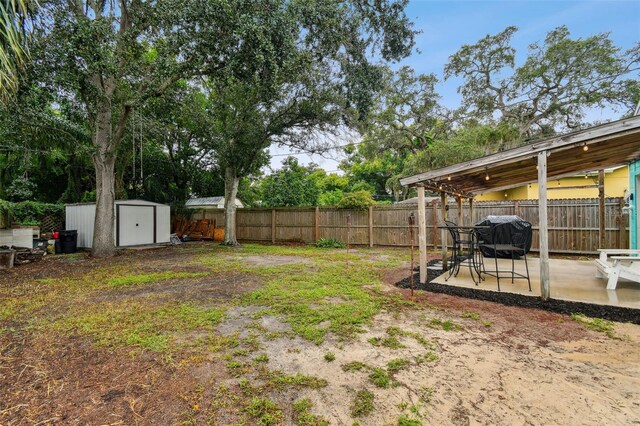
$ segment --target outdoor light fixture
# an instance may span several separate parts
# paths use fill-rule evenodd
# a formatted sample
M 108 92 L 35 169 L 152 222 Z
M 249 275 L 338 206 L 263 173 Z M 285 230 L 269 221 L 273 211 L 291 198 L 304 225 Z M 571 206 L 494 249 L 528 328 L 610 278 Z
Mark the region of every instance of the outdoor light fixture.
M 584 152 L 588 151 L 589 148 L 587 144 L 585 143 L 583 146 L 583 151 L 586 151 Z
M 487 181 L 491 180 L 490 179 L 490 177 L 488 173 L 488 169 L 486 167 L 485 170 L 485 174 L 486 172 L 485 179 Z
M 451 176 L 448 176 L 447 179 L 449 181 L 451 181 Z

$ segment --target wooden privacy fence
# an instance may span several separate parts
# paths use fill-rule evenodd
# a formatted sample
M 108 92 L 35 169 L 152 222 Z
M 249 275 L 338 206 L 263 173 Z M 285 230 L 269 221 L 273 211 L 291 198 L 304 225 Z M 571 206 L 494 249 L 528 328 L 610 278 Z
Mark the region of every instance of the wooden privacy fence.
M 408 246 L 410 242 L 408 218 L 412 212 L 417 219 L 417 205 L 393 205 L 389 206 L 375 206 L 365 210 L 353 210 L 324 207 L 260 209 L 237 209 L 237 236 L 239 241 L 290 242 L 313 243 L 321 238 L 333 238 L 347 242 L 348 218 L 350 219 L 350 244 L 380 246 Z M 599 246 L 598 199 L 548 200 L 549 240 L 550 251 L 557 253 L 595 253 Z M 469 222 L 469 208 L 467 203 L 463 203 L 462 224 L 476 223 L 488 215 L 517 215 L 533 224 L 533 239 L 532 250 L 536 251 L 538 246 L 538 200 L 478 202 L 473 203 L 473 219 Z M 605 248 L 628 248 L 628 216 L 621 211 L 624 204 L 622 198 L 607 198 L 605 204 Z M 440 246 L 441 231 L 437 227 L 443 224 L 440 206 L 438 202 L 427 205 L 427 246 L 433 248 Z M 224 223 L 224 209 L 198 211 L 192 219 L 209 219 L 221 227 Z M 448 202 L 448 219 L 458 222 L 457 203 Z

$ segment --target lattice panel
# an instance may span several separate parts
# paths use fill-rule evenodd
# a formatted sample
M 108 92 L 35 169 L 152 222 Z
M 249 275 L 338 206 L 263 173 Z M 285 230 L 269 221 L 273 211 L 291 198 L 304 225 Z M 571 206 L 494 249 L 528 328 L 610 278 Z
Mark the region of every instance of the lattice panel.
M 64 229 L 64 217 L 61 215 L 47 215 L 42 218 L 40 222 L 40 233 L 48 233 L 54 230 L 59 230 Z

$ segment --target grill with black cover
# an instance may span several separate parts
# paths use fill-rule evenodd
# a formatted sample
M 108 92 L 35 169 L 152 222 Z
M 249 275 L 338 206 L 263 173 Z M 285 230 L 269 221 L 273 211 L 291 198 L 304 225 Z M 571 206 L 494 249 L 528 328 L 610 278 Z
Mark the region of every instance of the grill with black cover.
M 511 244 L 515 241 L 521 241 L 524 246 L 525 253 L 529 253 L 532 242 L 532 225 L 517 215 L 488 215 L 475 225 L 482 227 L 477 229 L 479 235 L 479 239 L 484 243 L 479 247 L 485 257 L 512 258 L 513 253 L 509 251 L 494 250 L 491 246 L 495 244 Z

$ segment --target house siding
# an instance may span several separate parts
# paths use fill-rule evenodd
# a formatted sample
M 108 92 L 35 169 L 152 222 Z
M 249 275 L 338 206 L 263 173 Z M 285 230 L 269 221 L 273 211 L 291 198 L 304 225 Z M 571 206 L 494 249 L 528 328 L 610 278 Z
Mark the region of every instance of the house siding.
M 594 175 L 570 177 L 548 181 L 548 199 L 568 199 L 591 198 L 598 198 L 598 187 L 586 188 L 572 188 L 562 189 L 562 187 L 571 187 L 580 186 L 597 185 L 598 181 L 598 175 Z M 533 199 L 538 199 L 538 183 L 533 183 L 524 186 L 503 191 L 491 192 L 477 196 L 475 200 L 482 201 L 516 200 Z M 605 174 L 605 197 L 623 197 L 630 188 L 630 167 L 622 167 Z

